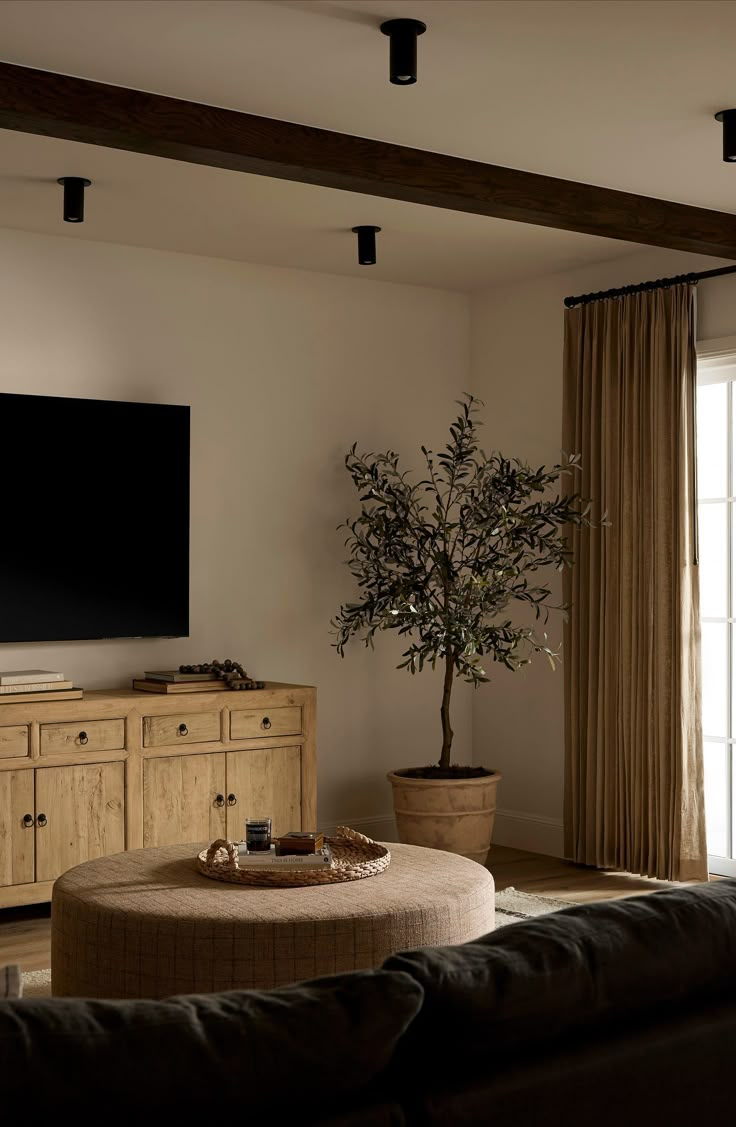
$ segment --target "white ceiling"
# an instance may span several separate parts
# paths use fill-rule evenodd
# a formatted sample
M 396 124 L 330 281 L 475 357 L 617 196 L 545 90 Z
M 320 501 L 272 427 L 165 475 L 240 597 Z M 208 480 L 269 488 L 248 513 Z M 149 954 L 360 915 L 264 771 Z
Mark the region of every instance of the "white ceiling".
M 711 114 L 736 103 L 736 3 L 728 0 L 381 0 L 232 0 L 0 0 L 0 56 L 6 60 L 531 170 L 736 212 L 736 168 L 720 161 L 720 129 Z M 70 234 L 59 221 L 57 175 L 77 173 L 96 180 L 89 194 L 88 222 L 73 235 L 356 274 L 349 227 L 362 221 L 383 226 L 379 263 L 370 276 L 467 289 L 632 253 L 632 245 L 188 165 L 19 134 L 0 133 L 0 220 L 5 225 Z M 406 89 L 387 82 L 387 41 L 377 26 L 392 15 L 424 18 L 429 30 L 419 41 L 419 83 Z
M 604 260 L 636 251 L 635 245 L 273 179 L 19 133 L 0 130 L 0 225 L 84 239 L 101 240 L 239 260 L 460 290 L 485 288 L 503 279 L 512 281 Z M 59 175 L 83 175 L 94 181 L 86 194 L 86 215 L 84 225 L 65 224 L 62 219 L 62 190 L 55 181 Z M 362 223 L 379 225 L 377 265 L 363 268 L 357 264 L 357 244 L 350 227 Z

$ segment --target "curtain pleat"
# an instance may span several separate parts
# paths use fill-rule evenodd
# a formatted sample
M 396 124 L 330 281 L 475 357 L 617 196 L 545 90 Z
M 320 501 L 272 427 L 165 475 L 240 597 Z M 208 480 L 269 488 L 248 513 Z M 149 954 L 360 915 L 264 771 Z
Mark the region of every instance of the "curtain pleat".
M 579 863 L 674 880 L 707 879 L 702 756 L 698 570 L 695 563 L 694 430 L 696 371 L 694 286 L 677 286 L 597 302 L 565 311 L 563 447 L 569 453 L 580 453 L 582 469 L 577 486 L 611 522 L 601 530 L 571 532 L 575 562 L 565 575 L 565 601 L 571 606 L 565 633 L 565 711 L 566 733 L 565 841 L 567 855 Z

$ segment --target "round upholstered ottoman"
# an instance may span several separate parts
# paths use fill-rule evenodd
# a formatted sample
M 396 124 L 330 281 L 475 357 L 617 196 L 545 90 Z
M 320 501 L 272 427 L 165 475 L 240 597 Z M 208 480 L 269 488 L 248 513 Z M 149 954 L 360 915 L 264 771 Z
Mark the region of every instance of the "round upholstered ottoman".
M 425 848 L 390 844 L 392 860 L 384 874 L 340 885 L 286 889 L 260 889 L 217 882 L 200 875 L 194 859 L 202 844 L 135 850 L 87 862 L 68 871 L 54 883 L 52 910 L 52 990 L 55 995 L 109 998 L 157 998 L 179 993 L 208 992 L 239 988 L 268 988 L 321 975 L 379 966 L 392 952 L 413 947 L 456 944 L 477 938 L 494 928 L 494 887 L 492 875 L 480 865 L 462 856 Z

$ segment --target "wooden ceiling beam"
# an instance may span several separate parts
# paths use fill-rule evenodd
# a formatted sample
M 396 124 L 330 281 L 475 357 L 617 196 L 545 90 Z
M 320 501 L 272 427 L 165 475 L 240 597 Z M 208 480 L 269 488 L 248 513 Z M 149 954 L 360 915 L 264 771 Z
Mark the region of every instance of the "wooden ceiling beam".
M 0 128 L 53 137 L 266 176 L 659 247 L 736 259 L 736 215 L 531 173 L 164 96 L 0 62 Z

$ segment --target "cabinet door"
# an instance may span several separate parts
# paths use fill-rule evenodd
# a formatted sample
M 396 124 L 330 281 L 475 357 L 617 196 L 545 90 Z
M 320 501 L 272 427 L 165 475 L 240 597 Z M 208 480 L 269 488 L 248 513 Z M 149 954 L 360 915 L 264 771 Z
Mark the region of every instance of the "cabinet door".
M 202 754 L 147 759 L 143 765 L 143 830 L 145 847 L 182 843 L 210 841 L 225 836 L 225 753 Z
M 244 821 L 247 816 L 272 817 L 272 832 L 275 837 L 301 827 L 301 748 L 296 746 L 246 750 L 227 753 L 227 832 L 230 839 L 239 840 L 244 837 Z
M 34 770 L 0 772 L 0 886 L 31 883 L 35 880 L 34 859 Z M 30 824 L 24 822 L 25 817 L 30 817 Z
M 48 768 L 36 770 L 36 880 L 41 881 L 52 880 L 75 865 L 93 858 L 122 851 L 125 847 L 124 822 L 124 766 L 122 762 Z

